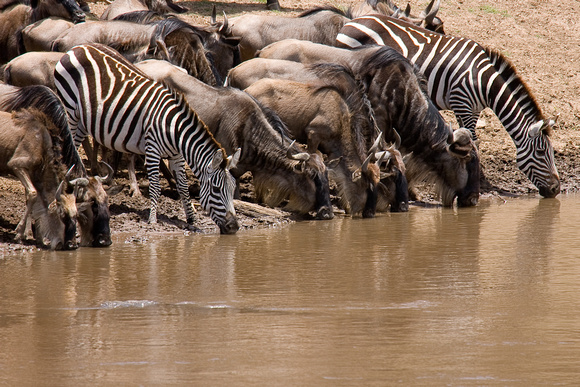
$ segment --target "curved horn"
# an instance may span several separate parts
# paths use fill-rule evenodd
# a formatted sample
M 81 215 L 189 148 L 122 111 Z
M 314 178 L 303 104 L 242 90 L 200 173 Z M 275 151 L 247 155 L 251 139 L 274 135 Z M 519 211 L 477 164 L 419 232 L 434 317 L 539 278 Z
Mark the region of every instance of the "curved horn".
M 229 28 L 229 24 L 228 19 L 226 15 L 225 11 L 223 11 L 224 19 L 224 21 L 222 25 L 219 29 L 218 32 L 223 34 L 227 34 L 230 33 Z
M 55 195 L 55 199 L 58 203 L 59 202 L 61 201 L 61 197 L 64 187 L 65 182 L 66 184 L 66 179 L 64 179 L 59 185 L 56 191 Z
M 440 7 L 440 0 L 432 0 L 423 12 L 421 12 L 421 17 L 425 20 L 426 24 L 431 24 L 437 13 Z
M 375 153 L 378 150 L 383 133 L 382 130 L 377 137 L 375 141 L 369 150 L 369 152 L 367 153 L 371 154 Z
M 365 173 L 368 171 L 368 166 L 372 158 L 375 156 L 374 153 L 371 153 L 364 161 L 361 166 L 361 171 Z
M 399 149 L 401 145 L 402 140 L 398 132 L 393 127 L 393 131 L 395 135 L 395 142 L 390 148 L 389 146 L 389 150 L 395 149 Z
M 95 176 L 95 178 L 103 184 L 108 185 L 112 184 L 114 171 L 113 169 L 109 164 L 103 161 L 101 161 L 101 165 L 102 164 L 107 168 L 108 172 L 104 177 L 99 176 Z
M 292 153 L 292 147 L 296 141 L 294 139 L 287 149 L 287 157 L 290 159 L 296 160 L 305 161 L 309 160 L 310 156 L 308 153 L 304 152 L 299 153 L 295 154 Z

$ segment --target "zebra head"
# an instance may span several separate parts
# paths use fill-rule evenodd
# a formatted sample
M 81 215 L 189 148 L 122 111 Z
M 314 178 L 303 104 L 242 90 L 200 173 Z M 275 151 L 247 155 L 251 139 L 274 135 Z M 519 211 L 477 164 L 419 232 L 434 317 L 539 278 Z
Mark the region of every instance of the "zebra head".
M 556 122 L 553 120 L 544 120 L 542 119 L 530 125 L 526 133 L 521 140 L 520 144 L 516 144 L 517 150 L 516 161 L 519 168 L 531 181 L 538 189 L 541 196 L 548 198 L 552 198 L 558 195 L 560 191 L 560 181 L 554 159 L 554 151 L 549 136 L 551 129 Z
M 208 212 L 213 221 L 217 224 L 222 234 L 235 234 L 239 228 L 233 203 L 234 192 L 236 187 L 236 183 L 235 179 L 230 172 L 231 169 L 235 168 L 240 157 L 241 151 L 238 147 L 235 153 L 231 156 L 224 158 L 224 153 L 222 149 L 216 151 L 211 161 L 202 174 L 200 181 L 200 202 L 204 210 Z

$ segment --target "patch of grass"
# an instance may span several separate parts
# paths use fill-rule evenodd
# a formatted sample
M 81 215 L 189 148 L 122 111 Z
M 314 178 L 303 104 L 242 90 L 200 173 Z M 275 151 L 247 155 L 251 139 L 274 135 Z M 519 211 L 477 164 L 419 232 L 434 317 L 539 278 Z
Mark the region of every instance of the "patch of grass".
M 481 11 L 492 14 L 497 14 L 505 17 L 509 16 L 507 11 L 505 10 L 499 10 L 489 5 L 483 5 L 478 8 L 481 10 Z

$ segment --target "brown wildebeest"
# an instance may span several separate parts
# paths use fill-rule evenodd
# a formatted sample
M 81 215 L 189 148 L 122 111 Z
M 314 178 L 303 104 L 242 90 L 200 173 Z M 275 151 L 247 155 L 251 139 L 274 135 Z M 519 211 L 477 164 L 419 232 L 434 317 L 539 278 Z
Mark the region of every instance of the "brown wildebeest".
M 288 209 L 301 213 L 305 213 L 314 210 L 318 219 L 331 219 L 333 215 L 330 199 L 327 172 L 326 167 L 318 154 L 310 155 L 302 151 L 296 144 L 290 145 L 291 141 L 287 135 L 287 130 L 281 121 L 273 112 L 263 108 L 257 101 L 245 92 L 232 88 L 215 88 L 201 82 L 168 63 L 163 61 L 147 60 L 136 65 L 154 80 L 161 81 L 184 95 L 189 104 L 197 113 L 217 139 L 226 149 L 235 149 L 239 147 L 243 150 L 235 172 L 238 177 L 246 171 L 252 171 L 257 199 L 271 206 L 276 206 L 288 198 Z
M 49 88 L 42 86 L 17 87 L 4 84 L 0 84 L 0 111 L 15 111 L 27 108 L 35 108 L 43 112 L 59 130 L 60 145 L 63 163 L 69 169 L 74 166 L 69 175 L 70 184 L 65 188 L 65 192 L 74 192 L 76 200 L 81 236 L 81 246 L 105 247 L 111 244 L 111 234 L 109 224 L 110 217 L 108 201 L 108 194 L 102 185 L 112 185 L 112 170 L 107 165 L 108 173 L 105 177 L 97 176 L 89 176 L 75 147 L 69 127 L 67 115 L 60 99 Z
M 23 28 L 21 34 L 23 47 L 25 52 L 38 51 L 51 51 L 53 41 L 74 25 L 74 23 L 65 19 L 57 17 L 50 17 L 48 18 L 42 19 Z
M 13 5 L 6 6 L 0 14 L 0 63 L 5 63 L 23 52 L 20 41 L 21 31 L 24 27 L 41 19 L 51 16 L 56 16 L 71 20 L 75 23 L 84 21 L 85 15 L 78 3 L 74 0 L 31 0 L 30 3 L 19 3 L 15 1 Z
M 412 154 L 407 165 L 407 177 L 411 180 L 426 177 L 429 173 L 437 182 L 443 205 L 452 206 L 455 196 L 459 206 L 476 206 L 479 196 L 479 176 L 480 172 L 479 157 L 473 141 L 466 141 L 463 129 L 453 132 L 450 127 L 444 120 L 427 94 L 426 80 L 408 60 L 389 47 L 379 46 L 364 47 L 357 50 L 344 49 L 292 39 L 270 44 L 260 52 L 260 57 L 297 60 L 305 64 L 334 62 L 348 67 L 363 80 L 379 127 L 385 134 L 386 139 L 393 140 L 392 128 L 396 128 L 402 139 L 401 149 L 405 152 Z
M 18 56 L 3 66 L 3 80 L 8 84 L 21 87 L 35 85 L 43 85 L 55 90 L 54 79 L 54 68 L 64 54 L 59 52 L 47 52 L 31 51 Z
M 216 10 L 214 5 L 212 13 L 212 26 L 194 26 L 176 17 L 160 15 L 150 11 L 134 12 L 124 14 L 115 19 L 147 24 L 163 21 L 162 27 L 157 31 L 161 31 L 156 38 L 157 46 L 165 55 L 164 59 L 187 70 L 189 74 L 199 79 L 203 79 L 190 70 L 191 63 L 201 63 L 202 59 L 197 57 L 203 55 L 211 65 L 211 69 L 215 78 L 215 84 L 222 85 L 228 71 L 235 66 L 240 63 L 239 38 L 234 36 L 226 36 L 224 25 L 218 25 L 215 21 Z M 187 41 L 195 42 L 194 37 L 198 39 L 203 47 L 201 48 Z M 214 83 L 205 81 L 210 85 Z
M 184 13 L 188 11 L 187 8 L 170 0 L 116 0 L 111 3 L 108 6 L 103 12 L 100 17 L 101 20 L 112 20 L 120 15 L 131 12 L 140 11 L 152 11 L 160 14 L 175 13 Z
M 241 58 L 242 61 L 248 60 L 254 57 L 257 51 L 271 43 L 288 38 L 302 39 L 324 44 L 334 45 L 337 33 L 347 21 L 351 20 L 342 10 L 328 6 L 315 8 L 304 12 L 297 17 L 287 17 L 268 15 L 245 14 L 231 19 L 225 19 L 223 24 L 220 28 L 226 36 L 233 36 L 241 38 L 239 45 Z
M 257 98 L 261 103 L 277 112 L 280 117 L 287 125 L 291 134 L 299 141 L 308 144 L 308 151 L 312 153 L 319 150 L 333 160 L 338 160 L 338 164 L 330 172 L 337 184 L 342 205 L 346 212 L 354 215 L 362 212 L 362 217 L 374 217 L 378 195 L 377 186 L 381 177 L 379 166 L 383 161 L 382 156 L 374 156 L 378 143 L 369 150 L 366 139 L 371 133 L 375 133 L 372 120 L 370 120 L 359 96 L 350 87 L 347 96 L 344 90 L 339 90 L 337 86 L 341 82 L 333 82 L 331 78 L 313 83 L 304 83 L 286 80 L 264 78 L 249 86 L 245 91 Z M 400 154 L 394 161 L 403 164 Z M 393 148 L 390 153 L 382 153 L 390 157 L 392 152 L 398 152 Z M 398 165 L 399 170 L 404 170 L 404 165 Z
M 259 80 L 263 78 L 286 79 L 301 82 L 315 82 L 320 78 L 311 71 L 304 65 L 299 62 L 284 60 L 261 58 L 254 58 L 241 63 L 229 71 L 226 80 L 225 85 L 237 88 L 242 90 Z
M 75 240 L 77 211 L 74 195 L 64 194 L 63 186 L 66 171 L 60 152 L 59 130 L 44 113 L 32 108 L 11 112 L 0 112 L 0 175 L 12 174 L 20 180 L 25 190 L 26 211 L 16 228 L 16 240 L 20 241 L 26 238 L 31 231 L 31 225 L 34 225 L 34 236 L 38 244 L 53 249 L 74 249 L 78 246 Z

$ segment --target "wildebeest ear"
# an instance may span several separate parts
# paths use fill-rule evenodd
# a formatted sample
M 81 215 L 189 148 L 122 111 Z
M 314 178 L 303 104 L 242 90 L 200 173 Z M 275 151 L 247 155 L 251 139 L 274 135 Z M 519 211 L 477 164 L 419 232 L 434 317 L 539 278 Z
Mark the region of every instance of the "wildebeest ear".
M 38 6 L 39 0 L 31 0 L 30 3 L 31 8 L 36 8 Z
M 124 186 L 119 184 L 120 185 L 114 185 L 106 189 L 105 190 L 105 191 L 109 197 L 112 196 L 116 195 L 121 192 L 124 188 Z
M 228 37 L 222 36 L 221 41 L 222 39 L 222 42 L 233 47 L 234 47 L 238 46 L 241 40 L 241 37 Z
M 342 159 L 342 156 L 339 157 L 331 160 L 330 160 L 325 163 L 327 167 L 327 168 L 331 169 L 336 168 Z

